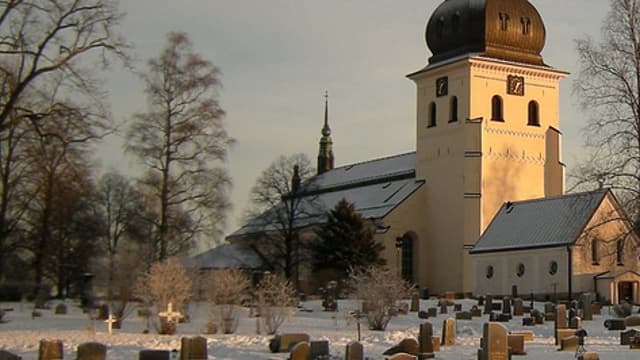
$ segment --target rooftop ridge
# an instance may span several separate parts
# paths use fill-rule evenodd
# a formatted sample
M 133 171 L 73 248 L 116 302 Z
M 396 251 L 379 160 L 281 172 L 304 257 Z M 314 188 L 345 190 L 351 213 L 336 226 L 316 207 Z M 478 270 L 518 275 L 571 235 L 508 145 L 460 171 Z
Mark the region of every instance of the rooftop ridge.
M 295 196 L 310 196 L 330 192 L 349 189 L 351 188 L 375 185 L 381 183 L 394 181 L 411 178 L 415 178 L 415 169 L 409 169 L 407 170 L 403 170 L 387 173 L 377 176 L 373 176 L 355 179 L 351 181 L 347 181 L 333 184 L 329 186 L 317 188 L 313 188 L 313 182 L 306 184 L 309 188 L 305 190 L 303 186 L 302 191 Z
M 510 203 L 513 205 L 525 204 L 530 203 L 541 202 L 571 198 L 588 195 L 591 194 L 595 194 L 599 193 L 606 194 L 611 189 L 607 188 L 602 189 L 588 191 L 585 191 L 577 193 L 572 193 L 560 195 L 530 199 L 514 201 L 507 201 L 502 204 Z
M 370 163 L 380 161 L 386 160 L 390 159 L 409 155 L 414 154 L 416 154 L 416 151 L 411 151 L 409 152 L 387 156 L 363 161 L 349 164 L 342 165 L 331 170 L 328 172 L 332 172 L 341 169 Z

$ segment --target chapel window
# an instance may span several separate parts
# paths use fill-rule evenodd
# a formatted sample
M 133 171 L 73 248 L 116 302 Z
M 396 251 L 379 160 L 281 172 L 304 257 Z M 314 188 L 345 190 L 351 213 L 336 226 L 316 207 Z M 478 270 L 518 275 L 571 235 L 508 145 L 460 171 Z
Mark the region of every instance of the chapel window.
M 489 265 L 486 269 L 486 278 L 489 279 L 493 278 L 494 274 L 494 270 L 493 266 Z
M 530 101 L 528 107 L 528 125 L 531 126 L 540 126 L 539 111 L 539 106 L 537 102 L 535 101 Z
M 494 95 L 492 98 L 492 105 L 491 120 L 496 121 L 504 121 L 503 114 L 503 102 L 502 98 L 498 95 Z
M 436 34 L 438 37 L 439 38 L 443 38 L 444 33 L 445 21 L 444 17 L 440 17 L 437 21 L 436 28 Z
M 592 242 L 591 247 L 592 265 L 599 265 L 599 253 L 600 241 L 596 239 L 595 238 Z
M 459 32 L 460 30 L 460 14 L 461 13 L 457 12 L 453 15 L 452 20 L 452 27 L 454 32 Z
M 558 270 L 558 263 L 555 261 L 551 261 L 549 267 L 549 273 L 550 275 L 554 275 L 557 274 Z
M 458 99 L 455 95 L 451 98 L 450 105 L 450 117 L 451 115 L 449 122 L 454 122 L 458 121 Z
M 518 277 L 522 277 L 524 275 L 525 271 L 525 265 L 521 263 L 519 265 L 518 263 L 516 274 Z
M 522 34 L 525 35 L 529 35 L 530 31 L 531 23 L 530 19 L 527 17 L 523 17 L 519 20 L 521 21 L 522 29 Z
M 404 236 L 402 246 L 402 264 L 401 262 L 402 270 L 402 278 L 409 282 L 414 282 L 413 273 L 413 239 L 409 236 Z
M 623 259 L 624 245 L 624 241 L 622 240 L 617 240 L 616 245 L 616 261 L 618 266 L 623 266 Z
M 508 23 L 510 19 L 509 15 L 507 13 L 501 12 L 499 13 L 500 27 L 502 31 L 507 31 L 508 29 Z
M 437 112 L 436 105 L 433 101 L 429 106 L 429 116 L 428 120 L 427 127 L 435 127 L 436 125 L 436 120 Z

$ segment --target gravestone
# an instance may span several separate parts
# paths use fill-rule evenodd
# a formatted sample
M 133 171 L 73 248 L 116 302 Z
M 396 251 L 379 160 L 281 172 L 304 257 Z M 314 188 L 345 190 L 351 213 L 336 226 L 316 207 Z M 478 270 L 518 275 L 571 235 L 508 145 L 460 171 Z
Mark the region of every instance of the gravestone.
M 462 311 L 462 304 L 454 304 L 454 310 L 455 312 L 459 312 Z
M 578 337 L 574 335 L 563 338 L 560 342 L 560 347 L 559 351 L 574 351 L 577 349 L 579 341 Z
M 310 341 L 310 360 L 321 359 L 329 359 L 330 354 L 329 343 L 327 340 L 322 340 L 318 341 Z
M 287 333 L 283 334 L 277 335 L 270 341 L 269 347 L 271 351 L 275 353 L 280 352 L 290 352 L 294 345 L 300 342 L 309 342 L 310 340 L 309 335 L 304 333 Z
M 624 319 L 609 319 L 604 322 L 604 327 L 611 331 L 614 330 L 626 330 L 626 327 Z
M 411 302 L 410 312 L 419 312 L 420 310 L 420 298 L 418 293 L 417 292 L 413 292 L 415 293 L 412 293 Z
M 492 295 L 486 295 L 484 306 L 484 310 L 483 313 L 486 314 L 490 314 L 492 311 L 492 307 L 493 299 Z
M 103 344 L 95 342 L 89 342 L 81 344 L 77 347 L 77 356 L 76 360 L 105 360 L 107 353 L 107 346 Z
M 208 359 L 207 343 L 207 339 L 203 337 L 198 336 L 191 338 L 184 337 L 181 339 L 180 360 L 204 360 Z
M 418 318 L 421 319 L 428 319 L 429 317 L 429 313 L 426 311 L 419 311 L 418 314 Z
M 62 315 L 67 314 L 67 306 L 63 303 L 61 303 L 57 305 L 56 306 L 53 313 Z
M 437 317 L 437 308 L 433 307 L 429 308 L 428 307 L 427 314 L 428 312 L 428 317 Z
M 22 360 L 22 357 L 19 356 L 4 350 L 0 350 L 0 360 Z
M 459 312 L 455 313 L 455 319 L 458 320 L 472 320 L 472 316 L 471 312 L 465 311 L 461 312 Z
M 447 306 L 447 302 L 445 300 L 441 300 L 439 303 L 439 313 L 442 314 L 446 314 L 448 313 Z
M 585 321 L 592 321 L 593 319 L 592 302 L 592 294 L 590 293 L 585 293 L 581 295 L 582 310 L 582 314 L 581 318 Z
M 310 346 L 309 342 L 304 341 L 296 344 L 291 350 L 289 359 L 292 360 L 308 360 L 310 355 Z
M 507 297 L 504 297 L 502 301 L 502 313 L 505 314 L 511 315 L 511 299 Z
M 631 330 L 624 331 L 620 333 L 620 345 L 622 345 L 627 346 L 631 344 L 633 339 L 637 336 L 640 335 L 640 331 L 639 331 L 635 329 L 629 329 Z
M 512 355 L 526 355 L 526 353 L 524 349 L 524 336 L 520 335 L 516 335 L 510 334 L 508 336 L 508 343 L 511 350 Z
M 483 337 L 481 341 L 481 348 L 478 352 L 478 360 L 509 360 L 509 353 L 507 329 L 501 324 L 493 322 L 483 324 Z
M 568 311 L 568 327 L 573 329 L 577 329 L 575 319 L 578 315 L 577 314 L 577 310 L 573 308 L 570 308 Z
M 410 307 L 409 309 L 409 304 L 402 302 L 404 303 L 400 303 L 397 309 L 399 315 L 406 315 L 409 313 Z
M 63 344 L 61 340 L 48 340 L 44 339 L 40 340 L 39 347 L 39 351 L 38 360 L 59 360 L 63 359 Z
M 545 315 L 540 312 L 539 310 L 535 309 L 533 309 L 530 314 L 533 319 L 534 319 L 536 325 L 537 324 L 543 324 L 545 320 Z
M 625 326 L 630 327 L 640 326 L 640 315 L 632 315 L 628 316 L 624 319 L 625 325 Z
M 544 305 L 544 310 L 545 314 L 548 313 L 555 313 L 555 311 L 556 307 L 554 303 L 550 302 L 546 302 Z
M 417 359 L 417 357 L 413 355 L 404 353 L 397 353 L 399 354 L 395 354 L 387 358 L 389 360 L 413 360 Z
M 555 322 L 555 328 L 558 329 L 564 329 L 568 328 L 567 317 L 567 310 L 565 305 L 558 305 L 556 308 L 555 317 L 556 315 Z
M 484 306 L 485 300 L 486 299 L 482 296 L 479 296 L 477 300 L 478 301 L 477 304 L 478 308 L 480 306 Z
M 523 299 L 521 298 L 516 298 L 514 299 L 513 314 L 515 316 L 523 316 L 524 314 L 524 306 Z
M 96 319 L 99 320 L 106 320 L 108 317 L 110 312 L 108 304 L 102 304 L 98 306 L 98 314 Z
M 580 329 L 582 326 L 582 321 L 581 317 L 577 316 L 571 318 L 569 326 L 569 328 L 574 329 Z
M 441 345 L 446 346 L 451 346 L 455 345 L 456 337 L 456 320 L 452 318 L 448 318 L 443 321 L 443 325 Z
M 513 317 L 509 314 L 501 313 L 497 315 L 497 317 L 496 321 L 501 322 L 509 322 L 512 318 Z
M 392 355 L 401 353 L 405 353 L 415 355 L 419 354 L 419 345 L 416 340 L 411 338 L 407 338 L 402 340 L 399 344 L 392 347 L 386 350 L 382 355 Z
M 419 351 L 418 355 L 421 360 L 425 359 L 429 359 L 435 357 L 434 353 L 433 344 L 433 328 L 431 323 L 425 322 L 420 325 L 419 330 L 419 336 L 418 340 L 419 346 Z
M 480 317 L 482 316 L 482 312 L 477 305 L 473 305 L 470 311 L 472 317 Z
M 171 352 L 166 350 L 140 350 L 138 360 L 171 360 Z
M 522 318 L 522 326 L 535 326 L 535 319 L 531 317 L 526 317 Z
M 345 360 L 364 360 L 364 353 L 363 346 L 361 343 L 353 341 L 354 342 L 351 342 L 347 343 L 346 347 L 345 356 Z
M 571 329 L 557 329 L 555 332 L 556 337 L 555 338 L 555 344 L 557 345 L 561 345 L 562 341 L 563 340 L 568 337 L 575 336 L 575 330 Z
M 600 360 L 599 355 L 598 353 L 594 352 L 586 352 L 582 354 L 580 354 L 577 358 L 577 360 Z

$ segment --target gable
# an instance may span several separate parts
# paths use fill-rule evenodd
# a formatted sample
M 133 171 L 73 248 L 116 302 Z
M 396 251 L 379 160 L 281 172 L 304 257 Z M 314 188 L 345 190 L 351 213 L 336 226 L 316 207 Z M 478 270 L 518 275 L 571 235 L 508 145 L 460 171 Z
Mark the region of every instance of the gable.
M 600 190 L 598 191 L 581 193 L 549 198 L 544 198 L 504 204 L 473 248 L 469 254 L 490 252 L 564 246 L 573 244 L 579 237 L 607 194 L 609 190 Z

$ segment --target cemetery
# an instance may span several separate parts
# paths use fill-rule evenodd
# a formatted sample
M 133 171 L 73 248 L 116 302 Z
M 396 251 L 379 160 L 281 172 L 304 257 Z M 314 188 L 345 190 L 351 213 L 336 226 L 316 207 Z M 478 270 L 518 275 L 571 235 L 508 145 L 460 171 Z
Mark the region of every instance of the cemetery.
M 487 360 L 516 359 L 548 360 L 559 359 L 636 359 L 640 357 L 640 322 L 638 306 L 600 306 L 588 293 L 569 303 L 534 302 L 532 308 L 529 299 L 485 296 L 474 299 L 406 299 L 396 307 L 410 309 L 393 316 L 385 331 L 371 331 L 363 317 L 353 316 L 362 310 L 360 300 L 337 299 L 337 311 L 326 311 L 320 298 L 302 302 L 278 330 L 276 335 L 259 334 L 258 318 L 247 308 L 242 308 L 237 331 L 231 334 L 207 333 L 207 307 L 206 303 L 192 303 L 188 315 L 169 309 L 158 315 L 172 317 L 176 332 L 170 336 L 147 331 L 146 319 L 135 312 L 124 321 L 120 330 L 111 326 L 115 320 L 110 315 L 105 321 L 92 318 L 73 301 L 50 301 L 49 308 L 39 309 L 40 316 L 32 317 L 33 303 L 1 303 L 2 308 L 9 308 L 0 324 L 0 359 L 233 359 L 237 360 L 254 359 L 442 359 L 446 360 L 469 359 Z M 176 320 L 185 317 L 189 322 Z

